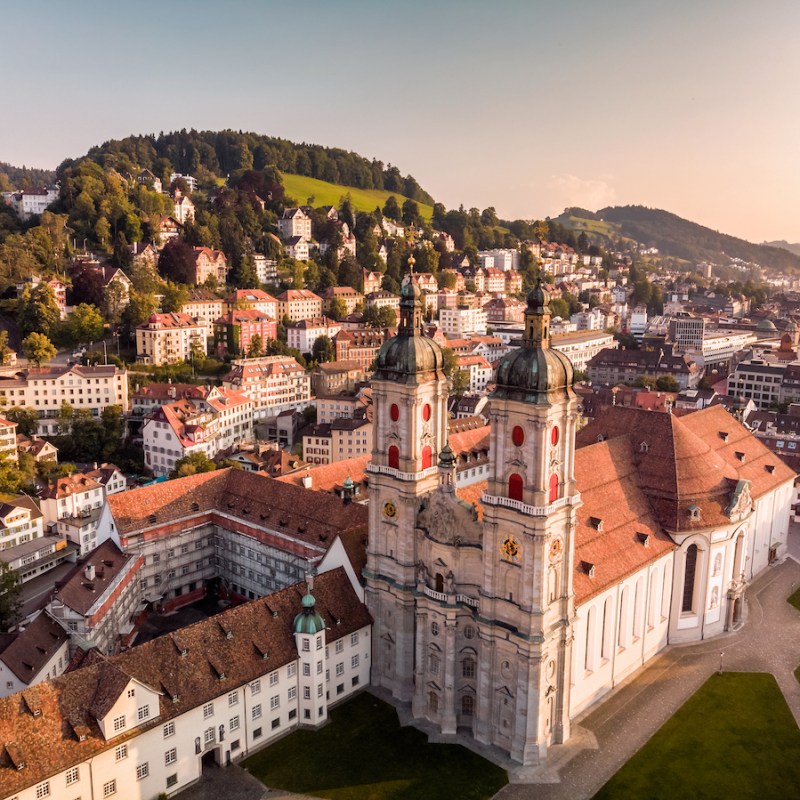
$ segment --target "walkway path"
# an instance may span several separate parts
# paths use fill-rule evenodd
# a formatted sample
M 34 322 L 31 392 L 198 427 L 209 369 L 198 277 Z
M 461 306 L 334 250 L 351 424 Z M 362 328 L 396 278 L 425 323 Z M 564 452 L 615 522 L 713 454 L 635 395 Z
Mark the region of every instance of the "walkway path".
M 555 749 L 555 762 L 563 762 L 559 783 L 510 784 L 495 795 L 495 800 L 579 800 L 592 797 L 653 735 L 720 665 L 720 651 L 724 670 L 773 673 L 799 725 L 800 721 L 800 686 L 792 673 L 800 663 L 800 613 L 785 601 L 800 583 L 800 529 L 793 527 L 790 536 L 790 558 L 761 575 L 748 590 L 746 619 L 742 630 L 700 644 L 671 647 L 650 665 L 616 690 L 596 709 L 577 723 L 596 739 L 599 749 L 582 750 L 576 755 L 569 745 Z

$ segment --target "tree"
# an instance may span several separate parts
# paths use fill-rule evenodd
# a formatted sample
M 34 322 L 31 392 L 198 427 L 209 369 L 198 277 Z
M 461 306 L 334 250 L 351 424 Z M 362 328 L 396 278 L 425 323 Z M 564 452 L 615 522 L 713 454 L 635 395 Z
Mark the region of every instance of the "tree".
M 162 301 L 161 306 L 164 313 L 180 312 L 181 308 L 189 299 L 189 290 L 187 286 L 183 284 L 173 282 L 168 280 L 163 285 L 161 290 L 162 296 Z
M 327 336 L 318 336 L 312 347 L 312 358 L 319 363 L 329 362 L 335 360 L 335 348 L 331 339 Z
M 458 368 L 458 359 L 452 348 L 446 347 L 442 347 L 443 361 L 443 371 L 446 377 L 450 378 Z
M 457 369 L 453 374 L 450 381 L 451 389 L 452 394 L 458 397 L 462 397 L 469 387 L 469 373 L 467 370 Z
M 402 217 L 402 212 L 397 200 L 394 195 L 390 195 L 385 204 L 382 210 L 384 216 L 396 221 L 400 221 Z
M 103 278 L 100 272 L 92 269 L 84 268 L 73 278 L 72 293 L 72 304 L 88 303 L 99 307 L 103 303 L 104 293 Z
M 177 461 L 173 470 L 170 474 L 170 478 L 176 478 L 213 471 L 217 470 L 217 465 L 204 452 L 196 452 L 182 458 Z
M 0 630 L 5 631 L 16 622 L 22 607 L 22 598 L 21 594 L 22 586 L 18 573 L 14 570 L 4 561 L 0 561 Z
M 397 324 L 397 316 L 395 310 L 389 306 L 381 306 L 378 310 L 378 327 L 382 328 L 389 327 L 395 327 Z
M 347 306 L 344 300 L 340 297 L 334 297 L 330 303 L 328 314 L 333 320 L 339 320 L 347 315 Z
M 188 284 L 194 282 L 195 268 L 195 259 L 192 247 L 180 238 L 173 238 L 163 247 L 158 260 L 158 271 L 164 277 L 177 282 Z
M 402 220 L 407 225 L 414 225 L 418 224 L 421 218 L 420 215 L 419 208 L 416 202 L 408 198 L 403 204 L 402 209 Z
M 60 310 L 56 301 L 54 291 L 48 284 L 41 283 L 34 288 L 24 287 L 18 310 L 18 323 L 23 335 L 35 332 L 48 336 L 52 336 L 60 319 Z
M 73 311 L 66 322 L 65 328 L 69 339 L 72 344 L 93 342 L 102 340 L 104 330 L 104 321 L 102 315 L 97 307 L 82 302 Z
M 28 335 L 22 342 L 22 350 L 25 357 L 30 361 L 35 363 L 37 367 L 41 367 L 42 363 L 55 357 L 57 350 L 46 335 L 34 332 Z
M 665 375 L 658 378 L 655 383 L 656 389 L 666 392 L 680 392 L 680 387 L 674 376 L 670 375 Z
M 12 352 L 13 352 L 8 344 L 9 338 L 7 330 L 0 330 L 0 363 L 4 366 L 9 364 Z
M 247 351 L 247 358 L 255 358 L 261 355 L 263 351 L 263 339 L 259 334 L 255 334 L 251 339 Z
M 35 435 L 38 427 L 38 422 L 39 418 L 38 413 L 34 408 L 16 406 L 3 411 L 3 417 L 17 424 L 17 432 L 28 437 Z
M 122 282 L 114 279 L 106 288 L 101 307 L 105 317 L 112 328 L 116 328 L 120 324 L 125 307 L 128 301 L 128 292 Z

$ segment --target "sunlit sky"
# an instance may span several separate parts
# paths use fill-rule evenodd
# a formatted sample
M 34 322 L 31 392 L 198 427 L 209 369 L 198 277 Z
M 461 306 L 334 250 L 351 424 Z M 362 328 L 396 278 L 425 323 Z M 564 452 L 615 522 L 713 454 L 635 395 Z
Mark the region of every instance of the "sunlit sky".
M 756 241 L 779 239 L 800 242 L 796 197 L 800 183 L 800 4 L 795 0 L 448 0 L 339 0 L 190 2 L 0 2 L 0 39 L 4 66 L 0 97 L 0 161 L 49 168 L 111 138 L 185 128 L 246 130 L 347 149 L 396 165 L 447 206 L 494 207 L 503 218 L 556 216 L 567 204 L 596 209 L 609 204 L 641 204 L 663 208 L 713 228 Z

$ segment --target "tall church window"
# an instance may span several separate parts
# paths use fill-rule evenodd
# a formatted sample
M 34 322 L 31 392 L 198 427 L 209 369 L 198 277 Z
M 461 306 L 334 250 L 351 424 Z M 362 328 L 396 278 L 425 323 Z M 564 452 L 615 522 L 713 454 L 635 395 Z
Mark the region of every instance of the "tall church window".
M 693 611 L 694 605 L 694 599 L 695 581 L 698 550 L 697 546 L 693 544 L 687 549 L 686 554 L 684 583 L 684 587 L 682 605 L 682 612 L 687 613 Z
M 462 677 L 467 678 L 475 678 L 476 664 L 475 659 L 468 656 L 463 659 L 462 666 Z
M 399 417 L 399 408 L 396 404 L 392 404 L 390 408 L 390 417 L 392 421 L 398 421 Z
M 512 441 L 514 445 L 518 447 L 523 445 L 525 438 L 524 429 L 520 426 L 515 426 L 512 431 Z
M 389 446 L 388 455 L 388 463 L 391 468 L 399 469 L 399 449 L 396 445 Z
M 470 694 L 464 694 L 461 699 L 461 710 L 463 716 L 473 716 L 474 714 L 475 698 Z
M 432 464 L 432 451 L 430 446 L 427 445 L 423 447 L 421 454 L 421 469 L 424 470 L 430 468 Z
M 549 502 L 552 503 L 556 501 L 559 497 L 559 480 L 558 475 L 554 473 L 550 476 L 549 483 Z
M 517 473 L 513 473 L 509 476 L 508 483 L 508 495 L 510 499 L 522 501 L 523 497 L 523 481 L 522 476 Z
M 439 706 L 439 699 L 438 694 L 434 691 L 429 692 L 429 700 L 428 705 L 430 714 L 438 714 Z
M 422 420 L 426 421 L 430 420 L 431 414 L 431 405 L 426 403 L 422 409 Z
M 444 592 L 444 579 L 441 573 L 436 573 L 435 578 L 435 591 L 442 593 Z

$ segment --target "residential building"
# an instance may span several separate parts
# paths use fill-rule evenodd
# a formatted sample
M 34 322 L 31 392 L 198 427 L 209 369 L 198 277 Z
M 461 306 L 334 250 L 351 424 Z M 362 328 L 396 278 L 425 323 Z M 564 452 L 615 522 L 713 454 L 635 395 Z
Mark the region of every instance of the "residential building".
M 643 338 L 648 322 L 647 311 L 645 307 L 641 306 L 636 306 L 630 313 L 627 326 L 627 331 L 639 341 Z
M 513 322 L 520 323 L 524 320 L 525 303 L 512 297 L 504 298 L 493 298 L 483 306 L 483 310 L 486 312 L 488 325 L 498 322 Z
M 229 269 L 225 255 L 222 251 L 206 247 L 194 247 L 194 272 L 192 279 L 195 284 L 202 284 L 212 277 L 220 284 L 226 284 Z
M 211 387 L 192 384 L 160 383 L 152 383 L 142 387 L 137 386 L 131 396 L 130 415 L 132 419 L 141 419 L 157 408 L 178 399 L 187 399 L 191 400 L 206 399 Z
M 265 255 L 258 253 L 254 253 L 252 257 L 258 280 L 260 284 L 272 284 L 277 282 L 277 261 L 273 259 L 268 259 Z
M 193 351 L 201 352 L 204 357 L 207 353 L 210 328 L 206 323 L 197 321 L 186 313 L 153 313 L 146 322 L 136 327 L 137 362 L 158 366 L 192 360 Z
M 673 377 L 681 389 L 696 388 L 703 374 L 702 370 L 689 355 L 674 354 L 670 345 L 651 350 L 620 350 L 609 348 L 602 349 L 587 362 L 586 370 L 593 384 L 606 384 L 631 383 L 641 376 L 656 379 L 667 376 Z
M 15 192 L 11 194 L 7 202 L 15 211 L 22 221 L 27 221 L 35 216 L 41 215 L 59 196 L 59 186 L 52 186 Z
M 237 289 L 227 297 L 225 301 L 228 312 L 237 309 L 254 309 L 275 320 L 280 320 L 278 300 L 267 293 L 259 289 Z
M 251 344 L 256 336 L 260 337 L 261 343 L 260 351 L 257 355 L 263 354 L 267 342 L 277 338 L 277 324 L 276 319 L 253 308 L 233 309 L 213 322 L 215 352 L 220 356 L 228 355 L 239 356 L 249 356 Z
M 340 418 L 328 423 L 318 423 L 307 428 L 303 434 L 303 457 L 310 464 L 326 464 L 366 455 L 371 451 L 373 431 L 371 413 L 353 418 Z
M 330 313 L 332 301 L 336 298 L 344 302 L 347 315 L 355 312 L 357 305 L 364 305 L 364 295 L 350 287 L 340 286 L 334 286 L 324 290 L 322 295 L 324 311 Z
M 135 633 L 134 619 L 141 610 L 141 591 L 139 575 L 144 565 L 144 558 L 141 554 L 123 553 L 115 542 L 107 539 L 79 562 L 71 574 L 58 583 L 54 594 L 47 606 L 47 612 L 69 632 L 74 643 L 84 648 L 93 646 L 106 655 L 118 652 L 121 646 L 129 644 Z
M 300 236 L 294 236 L 285 240 L 284 245 L 284 251 L 287 257 L 299 261 L 307 261 L 310 257 L 310 244 L 308 240 Z
M 285 411 L 301 411 L 311 402 L 310 377 L 295 359 L 287 356 L 270 356 L 233 362 L 232 370 L 222 380 L 223 387 L 240 392 L 248 396 L 253 402 L 254 420 L 259 421 L 276 416 Z
M 364 295 L 368 295 L 374 292 L 380 291 L 382 286 L 383 274 L 376 271 L 369 271 L 363 268 L 362 272 L 363 276 L 363 289 Z
M 277 222 L 277 226 L 280 234 L 285 241 L 294 238 L 299 238 L 309 242 L 312 240 L 312 227 L 311 218 L 300 208 L 286 208 Z
M 457 361 L 459 370 L 466 372 L 469 378 L 468 391 L 472 393 L 480 393 L 485 392 L 487 385 L 491 382 L 493 370 L 491 365 L 483 356 L 477 355 L 459 355 Z
M 161 215 L 158 224 L 158 235 L 159 243 L 163 245 L 180 235 L 181 228 L 179 224 L 173 217 Z
M 105 498 L 104 488 L 100 481 L 82 472 L 76 472 L 69 476 L 57 479 L 49 484 L 40 494 L 40 504 L 46 530 L 55 533 L 61 538 L 70 542 L 77 548 L 78 555 L 82 556 L 94 549 L 98 545 L 97 524 Z
M 202 287 L 189 288 L 189 299 L 181 307 L 181 313 L 187 315 L 200 323 L 204 323 L 210 332 L 213 321 L 219 318 L 226 310 L 226 302 L 209 289 Z
M 6 641 L 0 644 L 0 697 L 6 697 L 61 675 L 69 664 L 69 637 L 66 631 L 46 613 L 42 613 L 17 632 L 4 635 Z M 0 792 L 5 797 L 5 783 L 0 780 Z M 45 749 L 52 744 L 44 742 Z
M 173 218 L 181 225 L 194 220 L 195 216 L 195 206 L 192 200 L 187 196 L 182 194 L 180 190 L 176 188 L 173 195 L 174 205 Z
M 308 290 L 297 290 L 289 289 L 277 296 L 278 310 L 281 320 L 286 316 L 292 322 L 322 317 L 322 298 Z
M 0 416 L 0 463 L 17 465 L 18 461 L 17 423 L 5 419 Z
M 378 290 L 367 294 L 365 298 L 365 303 L 366 307 L 391 307 L 396 313 L 399 309 L 399 302 L 400 298 L 390 292 L 383 290 Z
M 35 462 L 39 463 L 58 460 L 58 449 L 51 443 L 45 440 L 35 436 L 29 437 L 22 434 L 17 434 L 16 441 L 18 452 L 25 452 L 32 456 Z
M 355 418 L 365 416 L 367 409 L 372 407 L 372 392 L 368 387 L 364 387 L 355 392 L 343 393 L 327 396 L 318 394 L 315 399 L 315 404 L 317 411 L 317 423 L 329 423 L 339 419 Z
M 478 257 L 481 267 L 486 268 L 496 268 L 505 271 L 516 270 L 518 266 L 519 252 L 515 249 L 495 249 L 483 251 L 478 251 Z
M 501 295 L 505 294 L 506 288 L 506 274 L 504 270 L 494 267 L 490 267 L 485 270 L 484 286 L 482 290 L 489 294 L 496 295 Z
M 600 331 L 579 331 L 552 336 L 551 344 L 552 348 L 561 352 L 568 356 L 573 366 L 576 371 L 586 372 L 589 361 L 604 350 L 614 349 L 618 348 L 618 344 L 613 335 L 602 330 Z
M 166 475 L 175 469 L 176 462 L 195 453 L 202 453 L 212 459 L 220 452 L 253 438 L 254 402 L 249 396 L 242 392 L 227 388 L 212 387 L 204 398 L 176 400 L 153 411 L 143 420 L 142 433 L 145 464 L 156 476 Z
M 183 180 L 186 184 L 187 188 L 190 193 L 193 193 L 197 191 L 198 187 L 197 179 L 191 175 L 172 172 L 170 176 L 170 184 L 172 184 L 179 179 Z
M 314 395 L 334 395 L 343 392 L 350 392 L 355 391 L 356 385 L 366 379 L 366 371 L 358 361 L 337 361 L 335 362 L 321 363 L 317 365 L 310 371 L 311 383 L 311 388 Z
M 316 340 L 321 336 L 325 336 L 333 340 L 342 329 L 341 323 L 327 317 L 318 315 L 307 317 L 286 326 L 287 343 L 290 348 L 295 348 L 302 353 L 310 353 Z
M 487 313 L 481 308 L 469 308 L 462 306 L 454 308 L 443 308 L 439 314 L 439 322 L 442 332 L 447 336 L 462 338 L 477 334 L 487 334 Z
M 0 559 L 9 563 L 8 553 L 18 546 L 42 538 L 44 534 L 43 515 L 34 501 L 26 495 L 22 495 L 0 503 Z
M 754 358 L 739 363 L 727 378 L 727 394 L 752 400 L 760 411 L 769 410 L 770 406 L 777 405 L 790 399 L 800 398 L 800 393 L 797 389 L 795 375 L 800 372 L 800 368 L 795 367 L 789 375 L 785 374 L 789 368 L 786 364 L 770 363 L 762 359 Z
M 36 369 L 21 369 L 12 374 L 0 374 L 0 398 L 6 407 L 31 407 L 39 413 L 38 435 L 57 435 L 61 429 L 58 419 L 62 403 L 67 403 L 77 410 L 87 409 L 97 418 L 107 406 L 118 405 L 124 414 L 128 409 L 128 372 L 113 365 L 101 365 L 89 367 L 76 365 L 66 366 L 61 365 Z
M 153 243 L 134 242 L 127 247 L 131 255 L 131 262 L 132 266 L 144 266 L 152 269 L 156 268 L 158 257 L 158 250 Z
M 356 361 L 365 372 L 369 372 L 380 347 L 389 335 L 388 329 L 361 328 L 357 329 L 341 330 L 333 338 L 336 361 Z

